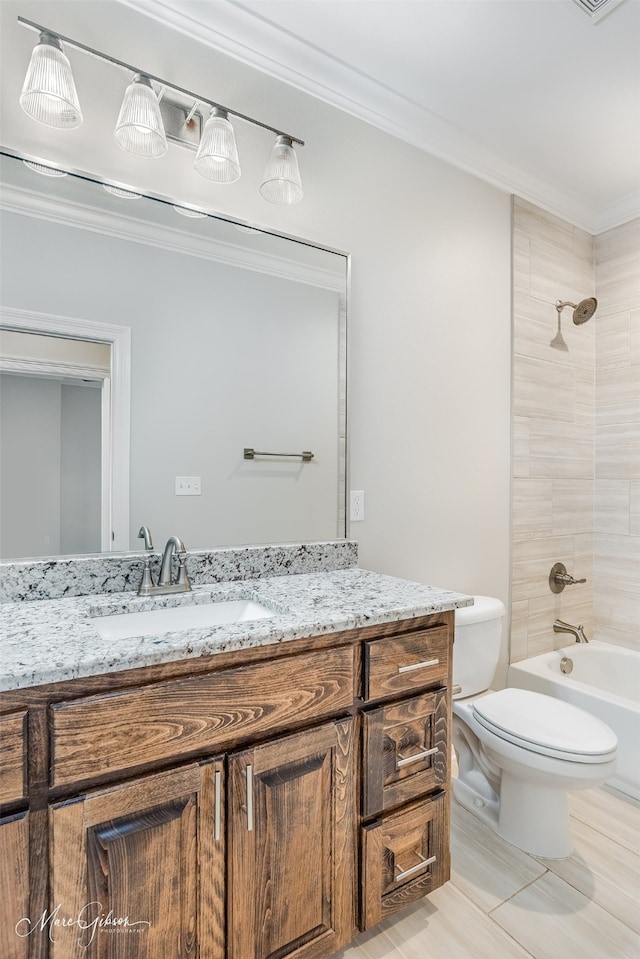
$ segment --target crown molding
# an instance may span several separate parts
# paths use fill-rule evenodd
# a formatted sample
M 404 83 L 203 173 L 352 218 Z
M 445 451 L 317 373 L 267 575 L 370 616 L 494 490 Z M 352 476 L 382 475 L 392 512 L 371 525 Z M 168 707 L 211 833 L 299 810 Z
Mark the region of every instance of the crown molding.
M 0 210 L 34 217 L 129 241 L 141 243 L 174 252 L 311 285 L 340 293 L 344 293 L 344 276 L 306 264 L 302 264 L 280 257 L 217 240 L 194 236 L 187 231 L 176 228 L 154 224 L 144 220 L 53 197 L 3 183 L 0 195 Z
M 290 34 L 232 0 L 215 3 L 215 15 L 199 0 L 184 0 L 178 5 L 167 0 L 119 0 L 125 5 L 155 20 L 350 114 L 506 192 L 517 195 L 593 234 L 634 218 L 638 208 L 630 196 L 620 200 L 609 210 L 600 210 L 558 184 L 549 183 L 523 167 L 496 153 L 452 123 L 422 107 L 340 60 Z

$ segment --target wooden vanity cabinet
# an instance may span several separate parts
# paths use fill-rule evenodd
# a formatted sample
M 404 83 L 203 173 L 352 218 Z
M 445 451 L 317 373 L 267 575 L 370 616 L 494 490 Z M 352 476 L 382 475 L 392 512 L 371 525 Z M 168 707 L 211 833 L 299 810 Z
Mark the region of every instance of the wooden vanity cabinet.
M 452 612 L 419 619 L 298 640 L 290 643 L 96 677 L 0 695 L 0 722 L 8 714 L 10 802 L 0 828 L 0 956 L 7 959 L 326 959 L 348 944 L 358 928 L 365 929 L 449 879 L 449 750 Z M 36 734 L 26 760 L 15 737 L 26 712 Z M 13 933 L 22 915 L 47 924 L 25 939 Z M 15 765 L 30 771 L 21 796 Z

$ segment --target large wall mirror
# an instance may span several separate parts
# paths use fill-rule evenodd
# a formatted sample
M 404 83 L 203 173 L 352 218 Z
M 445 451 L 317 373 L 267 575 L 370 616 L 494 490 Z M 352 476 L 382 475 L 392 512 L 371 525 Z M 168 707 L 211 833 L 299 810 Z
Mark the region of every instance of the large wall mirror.
M 345 255 L 212 216 L 186 217 L 167 197 L 117 196 L 88 175 L 42 176 L 30 170 L 19 156 L 0 154 L 1 243 L 0 482 L 0 559 L 142 548 L 137 530 L 148 525 L 159 547 L 171 533 L 180 535 L 190 549 L 342 538 L 345 534 L 346 412 L 346 300 L 348 259 Z

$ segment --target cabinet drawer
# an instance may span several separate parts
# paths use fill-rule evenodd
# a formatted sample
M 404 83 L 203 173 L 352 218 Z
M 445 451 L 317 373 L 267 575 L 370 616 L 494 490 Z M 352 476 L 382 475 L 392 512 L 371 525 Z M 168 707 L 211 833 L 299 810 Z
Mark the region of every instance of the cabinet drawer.
M 374 699 L 397 695 L 427 686 L 438 686 L 447 684 L 449 669 L 449 631 L 447 626 L 443 625 L 400 636 L 366 642 L 364 652 L 365 699 Z
M 362 894 L 361 929 L 367 929 L 411 902 L 433 891 L 449 879 L 450 873 L 448 796 L 443 792 L 429 799 L 378 820 L 362 828 Z
M 0 716 L 0 803 L 9 803 L 18 801 L 25 796 L 26 761 L 26 711 L 21 711 Z
M 190 754 L 196 754 L 228 745 L 246 737 L 255 737 L 337 712 L 352 705 L 354 697 L 355 648 L 350 646 L 253 664 L 189 678 L 56 704 L 51 707 L 52 746 L 52 785 L 57 786 Z
M 446 689 L 438 689 L 395 704 L 382 706 L 364 713 L 363 763 L 364 767 L 363 802 L 363 816 L 374 815 L 447 785 L 449 760 L 448 739 L 448 705 Z

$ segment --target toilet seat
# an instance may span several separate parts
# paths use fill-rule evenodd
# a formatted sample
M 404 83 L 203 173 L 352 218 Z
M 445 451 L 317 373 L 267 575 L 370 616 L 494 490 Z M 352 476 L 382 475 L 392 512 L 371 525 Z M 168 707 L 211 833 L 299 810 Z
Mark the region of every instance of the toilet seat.
M 611 760 L 617 749 L 617 738 L 611 729 L 602 721 L 576 706 L 536 692 L 515 688 L 508 688 L 478 698 L 472 702 L 473 717 L 482 726 L 494 735 L 531 752 L 577 763 L 605 763 Z

